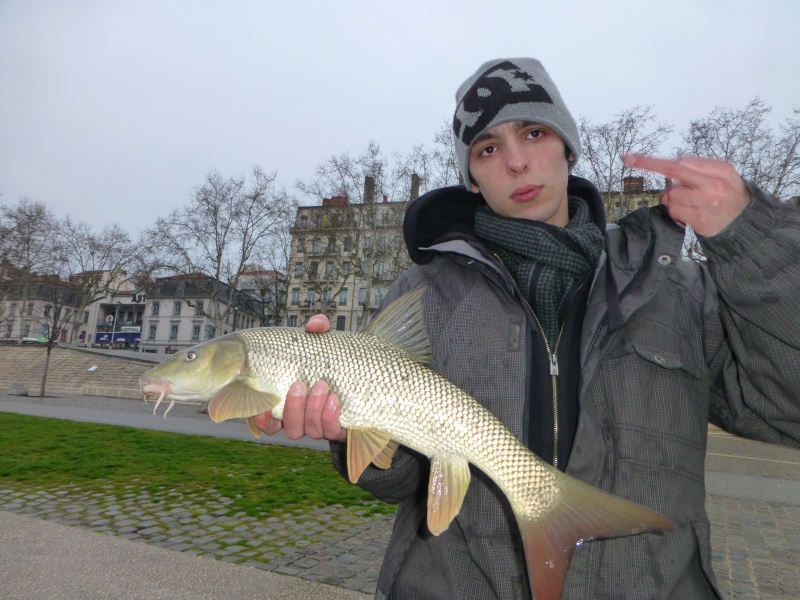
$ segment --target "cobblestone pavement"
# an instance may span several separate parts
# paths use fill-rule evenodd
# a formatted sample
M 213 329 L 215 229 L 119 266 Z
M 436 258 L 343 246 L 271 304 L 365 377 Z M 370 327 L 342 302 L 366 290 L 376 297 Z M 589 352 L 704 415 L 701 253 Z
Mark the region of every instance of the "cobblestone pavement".
M 180 551 L 329 584 L 373 594 L 383 552 L 387 542 L 393 517 L 384 515 L 371 516 L 339 506 L 321 507 L 315 510 L 259 520 L 241 513 L 230 516 L 226 506 L 232 500 L 222 497 L 209 501 L 207 496 L 200 499 L 175 493 L 150 493 L 141 489 L 119 496 L 102 492 L 83 494 L 68 486 L 48 490 L 0 485 L 0 509 L 45 519 Z

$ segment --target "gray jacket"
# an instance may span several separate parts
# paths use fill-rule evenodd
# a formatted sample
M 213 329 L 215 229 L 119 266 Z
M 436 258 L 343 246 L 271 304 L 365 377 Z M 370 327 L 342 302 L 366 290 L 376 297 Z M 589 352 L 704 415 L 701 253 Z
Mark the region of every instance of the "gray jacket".
M 708 420 L 732 432 L 770 442 L 800 447 L 800 211 L 773 201 L 751 187 L 751 203 L 727 230 L 702 242 L 709 264 L 702 265 L 679 258 L 685 232 L 673 223 L 663 207 L 636 211 L 607 233 L 609 255 L 602 260 L 592 288 L 582 330 L 578 429 L 566 473 L 604 490 L 647 506 L 671 520 L 676 530 L 586 542 L 573 554 L 563 597 L 572 599 L 661 598 L 719 598 L 711 563 L 710 530 L 705 508 L 704 461 Z M 401 448 L 389 470 L 367 469 L 358 484 L 383 500 L 400 504 L 379 580 L 376 598 L 530 598 L 519 535 L 508 502 L 492 481 L 476 469 L 460 512 L 447 531 L 435 538 L 425 528 L 428 459 Z M 425 285 L 425 318 L 432 342 L 435 369 L 481 401 L 522 440 L 531 330 L 527 315 L 490 260 L 457 237 L 425 250 L 436 255 L 426 264 L 414 266 L 394 283 L 386 302 L 413 288 Z M 611 268 L 619 293 L 622 324 L 609 332 L 605 269 Z M 343 446 L 333 445 L 333 463 L 343 472 Z

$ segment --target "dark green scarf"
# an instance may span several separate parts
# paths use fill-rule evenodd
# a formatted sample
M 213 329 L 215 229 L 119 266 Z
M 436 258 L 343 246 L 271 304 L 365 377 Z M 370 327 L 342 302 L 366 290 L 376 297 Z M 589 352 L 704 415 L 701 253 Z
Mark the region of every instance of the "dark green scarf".
M 517 219 L 498 216 L 486 206 L 480 207 L 475 215 L 475 232 L 500 259 L 508 269 L 539 320 L 551 347 L 555 347 L 558 337 L 560 314 L 565 299 L 576 286 L 586 280 L 594 270 L 603 247 L 603 233 L 591 220 L 589 209 L 584 200 L 578 197 L 569 197 L 570 220 L 565 228 L 526 219 Z

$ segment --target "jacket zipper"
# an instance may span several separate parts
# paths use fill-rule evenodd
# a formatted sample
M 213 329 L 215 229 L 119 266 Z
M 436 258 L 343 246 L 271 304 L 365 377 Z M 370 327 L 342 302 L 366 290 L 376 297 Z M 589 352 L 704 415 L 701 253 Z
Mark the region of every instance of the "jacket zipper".
M 561 326 L 555 346 L 552 350 L 539 320 L 536 314 L 530 306 L 527 300 L 523 296 L 523 299 L 534 317 L 540 330 L 549 357 L 553 404 L 553 456 L 552 465 L 557 469 L 559 456 L 558 452 L 559 436 L 559 408 L 558 381 L 559 369 L 557 357 L 557 352 L 563 331 L 564 325 Z
M 559 422 L 559 408 L 558 381 L 559 369 L 557 357 L 557 352 L 563 331 L 564 325 L 562 324 L 556 341 L 555 348 L 551 349 L 549 342 L 540 321 L 527 300 L 520 290 L 520 296 L 530 312 L 537 324 L 541 333 L 549 359 L 549 367 L 551 378 L 553 410 L 553 456 L 552 465 L 558 469 Z M 494 255 L 501 264 L 504 264 L 499 256 L 495 253 Z

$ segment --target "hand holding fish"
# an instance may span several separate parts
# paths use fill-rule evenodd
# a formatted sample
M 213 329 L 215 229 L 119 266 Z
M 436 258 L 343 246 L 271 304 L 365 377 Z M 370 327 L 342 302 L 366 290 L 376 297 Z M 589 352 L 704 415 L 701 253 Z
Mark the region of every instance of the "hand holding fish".
M 743 181 L 732 165 L 728 162 L 697 157 L 683 157 L 676 160 L 657 158 L 643 155 L 629 154 L 624 157 L 625 164 L 629 167 L 659 173 L 672 180 L 672 185 L 662 194 L 662 202 L 667 208 L 672 219 L 681 226 L 690 225 L 699 236 L 708 237 L 716 235 L 728 227 L 741 213 L 749 202 L 749 193 Z
M 291 386 L 288 392 L 282 420 L 273 419 L 270 411 L 253 417 L 253 425 L 268 435 L 274 435 L 282 429 L 288 439 L 298 439 L 304 436 L 315 439 L 326 439 L 332 441 L 344 441 L 348 433 L 342 428 L 339 422 L 340 403 L 338 397 L 331 392 L 326 382 L 320 380 L 314 384 L 310 392 L 304 382 L 296 381 Z M 330 330 L 330 321 L 323 315 L 314 315 L 305 326 L 307 333 L 324 333 Z

